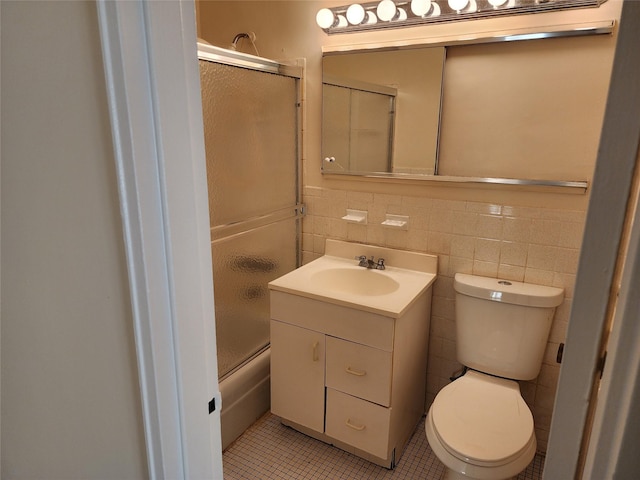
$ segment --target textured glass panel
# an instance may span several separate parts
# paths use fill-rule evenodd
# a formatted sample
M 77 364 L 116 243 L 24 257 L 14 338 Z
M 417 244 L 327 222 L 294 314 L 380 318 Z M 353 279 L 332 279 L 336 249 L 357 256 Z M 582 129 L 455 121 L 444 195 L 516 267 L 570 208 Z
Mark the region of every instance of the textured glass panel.
M 223 225 L 296 204 L 297 186 L 296 166 L 297 158 L 297 97 L 296 80 L 289 77 L 214 63 L 201 60 L 200 65 L 203 105 L 211 226 Z
M 291 218 L 223 239 L 212 243 L 217 341 L 219 376 L 223 376 L 269 343 L 269 305 L 268 282 L 297 268 L 297 219 Z

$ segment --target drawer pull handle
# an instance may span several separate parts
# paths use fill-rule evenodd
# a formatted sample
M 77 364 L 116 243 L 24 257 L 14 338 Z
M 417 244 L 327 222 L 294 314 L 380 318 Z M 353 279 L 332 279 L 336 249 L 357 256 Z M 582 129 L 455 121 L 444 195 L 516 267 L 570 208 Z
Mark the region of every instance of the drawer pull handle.
M 352 423 L 351 423 L 350 419 L 347 419 L 345 423 L 348 427 L 357 431 L 362 431 L 367 427 L 364 425 L 356 425 Z
M 313 349 L 312 358 L 313 362 L 317 362 L 319 359 L 318 350 L 319 342 L 315 341 L 313 345 Z
M 353 369 L 349 366 L 348 365 L 345 369 L 346 372 L 352 375 L 359 376 L 364 376 L 366 375 L 366 371 L 355 370 Z

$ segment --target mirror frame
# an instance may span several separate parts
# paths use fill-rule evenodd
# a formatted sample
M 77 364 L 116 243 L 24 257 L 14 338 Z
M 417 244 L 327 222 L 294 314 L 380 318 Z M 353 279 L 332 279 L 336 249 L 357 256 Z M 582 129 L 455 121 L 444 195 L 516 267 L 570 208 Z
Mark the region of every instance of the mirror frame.
M 594 35 L 612 34 L 615 24 L 615 19 L 595 22 L 557 25 L 553 25 L 543 28 L 528 28 L 489 32 L 485 32 L 474 35 L 439 37 L 430 39 L 408 40 L 355 45 L 326 46 L 321 49 L 323 57 L 331 55 L 407 49 L 420 47 L 453 46 L 553 38 Z M 354 177 L 381 180 L 385 179 L 390 180 L 446 183 L 470 185 L 478 184 L 493 185 L 506 185 L 523 187 L 538 187 L 556 189 L 569 189 L 576 193 L 585 193 L 588 187 L 588 181 L 578 180 L 574 181 L 503 178 L 446 176 L 438 175 L 436 163 L 435 175 L 425 175 L 379 172 L 343 172 L 335 171 L 327 172 L 321 167 L 322 175 L 328 178 L 335 178 Z M 321 166 L 325 165 L 321 158 Z

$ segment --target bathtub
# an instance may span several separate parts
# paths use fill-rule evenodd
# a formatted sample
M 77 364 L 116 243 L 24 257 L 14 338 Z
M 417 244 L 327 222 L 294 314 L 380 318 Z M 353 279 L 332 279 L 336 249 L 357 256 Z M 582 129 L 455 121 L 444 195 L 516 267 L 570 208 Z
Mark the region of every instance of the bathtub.
M 270 408 L 270 349 L 266 348 L 221 381 L 219 385 L 222 399 L 221 419 L 222 441 L 223 451 Z

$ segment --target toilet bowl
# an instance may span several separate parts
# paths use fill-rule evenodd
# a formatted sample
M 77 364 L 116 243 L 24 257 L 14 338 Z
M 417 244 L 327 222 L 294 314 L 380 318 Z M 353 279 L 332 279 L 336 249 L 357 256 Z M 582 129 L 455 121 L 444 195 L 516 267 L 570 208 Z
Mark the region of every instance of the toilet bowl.
M 445 480 L 506 480 L 516 476 L 527 467 L 535 455 L 537 445 L 532 414 L 520 393 L 518 380 L 533 380 L 539 373 L 555 309 L 563 300 L 563 289 L 457 273 L 454 280 L 456 315 L 456 357 L 467 369 L 465 374 L 442 389 L 437 395 L 428 412 L 425 428 L 428 441 L 433 451 L 446 467 Z
M 444 479 L 449 480 L 503 480 L 515 477 L 532 461 L 536 451 L 536 443 L 532 414 L 520 394 L 518 382 L 491 376 L 470 370 L 466 374 L 441 390 L 428 412 L 425 428 L 429 444 L 436 455 L 447 468 Z

